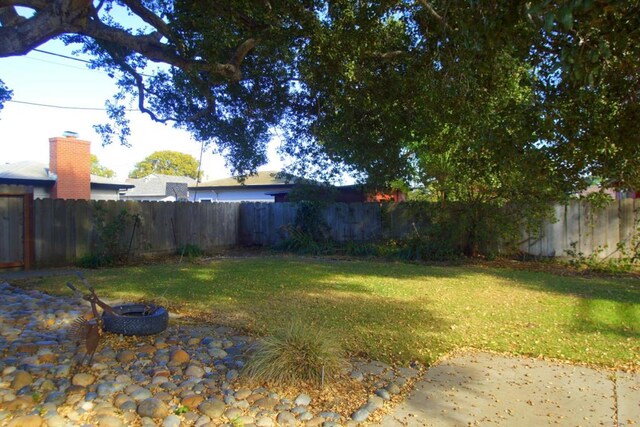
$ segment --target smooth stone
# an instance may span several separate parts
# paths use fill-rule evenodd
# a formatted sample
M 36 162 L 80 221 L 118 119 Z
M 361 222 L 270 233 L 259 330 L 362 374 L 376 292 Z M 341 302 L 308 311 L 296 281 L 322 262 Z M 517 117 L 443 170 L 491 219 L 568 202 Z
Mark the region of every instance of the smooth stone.
M 237 408 L 230 408 L 225 411 L 224 414 L 225 417 L 230 420 L 233 420 L 239 417 L 243 414 L 243 411 Z
M 212 422 L 211 418 L 205 415 L 201 415 L 196 421 L 194 425 L 197 427 L 199 427 L 203 426 Z
M 57 406 L 59 406 L 63 404 L 66 400 L 67 396 L 64 392 L 56 391 L 52 391 L 52 392 L 48 394 L 45 400 L 45 403 L 51 403 Z
M 116 416 L 112 415 L 100 415 L 95 418 L 96 424 L 97 427 L 123 427 L 124 425 L 121 419 Z
M 256 421 L 255 423 L 257 427 L 270 427 L 274 426 L 274 423 L 272 419 L 268 417 L 262 417 L 257 420 Z
M 140 403 L 137 410 L 138 414 L 142 417 L 157 418 L 165 418 L 169 413 L 168 406 L 161 400 L 153 397 L 145 400 Z
M 184 397 L 181 401 L 181 405 L 186 407 L 190 409 L 194 409 L 198 407 L 204 400 L 204 397 L 200 395 L 195 394 L 191 394 L 189 395 Z
M 358 371 L 354 371 L 352 372 L 351 373 L 351 378 L 357 381 L 362 381 L 364 380 L 364 376 L 362 372 Z
M 391 397 L 389 391 L 385 389 L 379 389 L 375 391 L 375 394 L 379 397 L 385 400 L 390 400 Z
M 164 418 L 163 422 L 162 423 L 162 427 L 179 427 L 181 423 L 181 419 L 177 415 L 171 414 Z
M 309 412 L 307 411 L 302 413 L 298 416 L 298 419 L 301 421 L 308 421 L 314 418 L 312 414 Z
M 354 421 L 359 422 L 363 422 L 369 417 L 370 413 L 368 410 L 364 409 L 358 409 L 357 411 L 352 414 L 351 419 Z
M 279 402 L 278 400 L 270 397 L 266 397 L 259 399 L 254 402 L 254 405 L 264 409 L 273 410 L 274 408 Z
M 11 387 L 15 390 L 19 390 L 26 386 L 31 385 L 33 381 L 33 377 L 30 373 L 23 370 L 17 370 L 14 375 L 14 379 L 12 380 Z
M 185 351 L 181 349 L 175 349 L 171 354 L 170 361 L 175 363 L 182 364 L 187 363 L 190 361 L 190 357 L 188 353 Z
M 306 394 L 301 394 L 295 399 L 294 403 L 299 406 L 308 406 L 311 402 L 311 397 Z
M 225 408 L 225 404 L 220 400 L 216 398 L 212 398 L 204 401 L 198 406 L 198 410 L 203 414 L 208 416 L 213 419 L 218 418 L 224 413 Z
M 373 412 L 378 409 L 382 407 L 384 403 L 384 401 L 381 397 L 375 396 L 370 396 L 370 397 L 367 402 L 364 406 L 363 409 L 365 409 L 369 412 Z
M 401 390 L 399 386 L 395 383 L 390 383 L 384 388 L 391 394 L 399 394 Z
M 251 390 L 244 388 L 245 389 L 241 389 L 235 392 L 234 397 L 239 400 L 243 400 L 250 396 L 252 394 Z
M 244 415 L 235 420 L 235 423 L 237 423 L 237 425 L 245 426 L 245 427 L 250 424 L 254 424 L 255 419 L 254 418 L 254 417 L 248 415 Z
M 277 417 L 276 420 L 279 425 L 292 427 L 296 426 L 296 419 L 294 415 L 292 413 L 288 412 L 280 412 Z
M 153 397 L 153 394 L 148 389 L 144 388 L 139 388 L 130 393 L 130 397 L 134 399 L 136 402 L 140 402 L 152 397 Z
M 204 369 L 196 365 L 189 365 L 185 371 L 184 374 L 185 376 L 190 377 L 202 378 L 203 377 L 205 373 Z
M 130 350 L 123 350 L 116 356 L 116 360 L 120 363 L 122 364 L 126 364 L 136 360 L 136 353 Z
M 86 387 L 94 383 L 95 381 L 95 376 L 87 373 L 78 373 L 73 376 L 71 383 L 78 386 Z
M 40 416 L 36 415 L 27 415 L 23 416 L 20 416 L 13 419 L 7 424 L 7 427 L 41 427 L 43 424 L 43 420 Z

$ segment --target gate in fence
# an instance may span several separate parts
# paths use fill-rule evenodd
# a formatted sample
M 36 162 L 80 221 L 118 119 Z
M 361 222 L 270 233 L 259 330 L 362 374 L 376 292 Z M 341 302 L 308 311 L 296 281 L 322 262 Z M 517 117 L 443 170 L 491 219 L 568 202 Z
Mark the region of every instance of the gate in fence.
M 33 187 L 13 185 L 0 185 L 0 268 L 20 268 L 29 269 L 32 265 L 34 257 L 33 199 Z

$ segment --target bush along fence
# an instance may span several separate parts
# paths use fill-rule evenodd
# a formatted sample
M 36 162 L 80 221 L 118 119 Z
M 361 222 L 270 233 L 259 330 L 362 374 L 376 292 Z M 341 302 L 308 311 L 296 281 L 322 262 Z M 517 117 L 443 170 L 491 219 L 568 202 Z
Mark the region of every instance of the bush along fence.
M 187 248 L 189 253 L 211 252 L 221 248 L 240 246 L 263 246 L 299 249 L 311 244 L 314 252 L 324 244 L 341 246 L 347 254 L 385 254 L 393 251 L 405 258 L 442 259 L 461 254 L 467 237 L 462 229 L 454 226 L 461 221 L 455 217 L 444 220 L 437 204 L 417 203 L 380 204 L 374 203 L 339 203 L 320 205 L 305 203 L 215 203 L 111 201 L 89 201 L 38 199 L 33 202 L 33 235 L 35 257 L 34 266 L 38 268 L 71 265 L 80 262 L 87 267 L 116 263 L 138 255 L 178 252 L 179 248 Z M 629 199 L 615 202 L 606 208 L 594 209 L 584 202 L 576 201 L 555 208 L 557 221 L 544 224 L 537 234 L 525 235 L 518 248 L 532 255 L 549 257 L 566 255 L 617 257 L 634 250 L 638 252 L 640 245 L 639 219 L 637 201 Z M 17 233 L 3 233 L 2 242 L 9 244 L 22 244 Z M 1 228 L 7 230 L 23 226 L 17 223 Z M 378 241 L 387 242 L 372 251 Z

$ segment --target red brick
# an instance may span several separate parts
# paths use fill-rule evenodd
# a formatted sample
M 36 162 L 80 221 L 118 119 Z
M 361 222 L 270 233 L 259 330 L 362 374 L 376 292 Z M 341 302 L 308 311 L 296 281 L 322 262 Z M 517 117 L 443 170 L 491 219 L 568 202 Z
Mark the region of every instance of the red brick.
M 77 139 L 73 137 L 56 137 L 49 139 L 50 145 L 50 168 L 57 176 L 57 180 L 52 190 L 51 198 L 68 199 L 80 199 L 89 200 L 91 195 L 90 186 L 90 142 Z

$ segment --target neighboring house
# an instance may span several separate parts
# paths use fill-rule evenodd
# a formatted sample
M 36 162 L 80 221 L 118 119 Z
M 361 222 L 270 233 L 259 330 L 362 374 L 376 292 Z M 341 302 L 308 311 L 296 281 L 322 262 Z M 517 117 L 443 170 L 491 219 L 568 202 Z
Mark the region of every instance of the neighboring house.
M 297 178 L 281 178 L 278 171 L 265 171 L 247 178 L 243 183 L 239 183 L 235 178 L 226 178 L 188 186 L 191 194 L 190 200 L 201 202 L 288 202 L 291 191 L 300 185 L 305 185 L 305 191 L 317 191 L 321 196 L 325 196 L 336 202 L 350 203 L 354 202 L 389 201 L 405 201 L 405 196 L 400 192 L 387 193 L 377 192 L 369 196 L 360 185 L 355 185 L 332 187 L 326 187 L 309 180 Z
M 283 178 L 278 177 L 278 172 L 274 171 L 264 171 L 249 177 L 242 183 L 238 182 L 235 178 L 226 178 L 195 184 L 189 186 L 190 195 L 190 200 L 198 202 L 274 202 L 275 197 L 284 195 L 289 193 L 295 184 Z
M 603 189 L 600 185 L 592 185 L 580 193 L 580 196 L 586 196 L 593 193 L 597 193 L 602 192 L 608 195 L 613 199 L 616 200 L 633 199 L 640 198 L 640 193 L 632 190 L 624 191 L 618 191 L 611 188 L 607 188 Z
M 189 201 L 189 187 L 196 184 L 195 180 L 189 177 L 158 174 L 151 174 L 143 178 L 136 179 L 130 178 L 125 181 L 134 187 L 126 191 L 121 192 L 120 197 L 121 200 L 153 201 Z
M 0 165 L 0 184 L 27 185 L 32 186 L 34 190 L 34 198 L 49 198 L 90 200 L 118 200 L 118 195 L 121 190 L 131 188 L 132 185 L 113 179 L 90 175 L 90 143 L 71 136 L 50 138 L 50 160 L 49 165 L 30 161 L 25 161 Z

